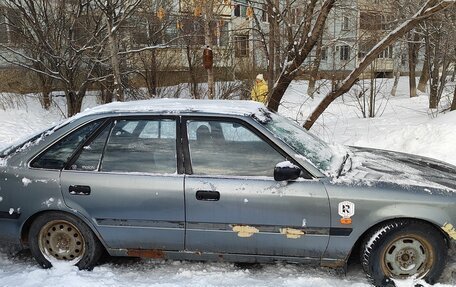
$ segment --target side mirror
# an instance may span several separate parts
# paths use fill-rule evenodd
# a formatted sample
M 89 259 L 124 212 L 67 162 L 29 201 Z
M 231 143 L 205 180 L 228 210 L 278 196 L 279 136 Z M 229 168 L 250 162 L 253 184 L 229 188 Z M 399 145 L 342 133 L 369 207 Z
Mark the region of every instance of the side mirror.
M 301 170 L 299 167 L 288 161 L 284 161 L 277 164 L 274 170 L 274 179 L 277 181 L 290 181 L 299 178 L 300 174 L 301 174 Z

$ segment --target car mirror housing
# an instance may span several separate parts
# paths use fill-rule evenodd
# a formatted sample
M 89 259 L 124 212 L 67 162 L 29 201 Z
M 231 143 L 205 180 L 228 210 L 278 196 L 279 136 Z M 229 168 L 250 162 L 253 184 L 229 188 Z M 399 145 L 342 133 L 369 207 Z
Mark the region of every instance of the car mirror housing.
M 278 163 L 275 167 L 274 172 L 274 179 L 277 181 L 290 181 L 299 178 L 300 174 L 301 174 L 301 170 L 299 167 L 288 161 Z

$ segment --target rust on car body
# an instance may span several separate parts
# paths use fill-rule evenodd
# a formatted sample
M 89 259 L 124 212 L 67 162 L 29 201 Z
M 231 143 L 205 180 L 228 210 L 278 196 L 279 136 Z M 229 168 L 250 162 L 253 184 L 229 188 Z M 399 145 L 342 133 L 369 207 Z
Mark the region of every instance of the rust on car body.
M 165 258 L 165 253 L 163 250 L 155 249 L 128 249 L 127 254 L 128 256 L 135 257 L 147 258 L 160 259 Z

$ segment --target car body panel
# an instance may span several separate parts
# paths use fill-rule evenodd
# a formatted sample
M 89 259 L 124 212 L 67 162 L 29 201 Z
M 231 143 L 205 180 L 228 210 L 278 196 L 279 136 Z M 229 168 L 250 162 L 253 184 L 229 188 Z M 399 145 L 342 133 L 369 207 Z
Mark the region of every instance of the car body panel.
M 354 244 L 362 235 L 372 227 L 382 222 L 400 218 L 406 218 L 422 220 L 433 224 L 437 229 L 443 226 L 446 222 L 450 222 L 455 215 L 451 211 L 454 206 L 454 195 L 447 193 L 436 196 L 424 190 L 424 187 L 411 187 L 405 192 L 398 192 L 398 187 L 387 184 L 376 184 L 380 186 L 373 186 L 366 183 L 364 186 L 359 182 L 355 189 L 353 186 L 342 184 L 334 184 L 328 179 L 325 183 L 330 200 L 331 210 L 331 227 L 339 227 L 348 226 L 341 223 L 341 217 L 338 213 L 338 206 L 341 202 L 348 201 L 352 202 L 355 207 L 355 214 L 351 217 L 352 222 L 349 226 L 353 227 L 353 231 L 348 238 L 337 236 L 331 236 L 328 246 L 323 258 L 329 258 L 348 259 Z
M 62 171 L 61 180 L 62 194 L 68 207 L 90 218 L 104 240 L 106 246 L 110 248 L 180 250 L 184 249 L 184 222 L 185 224 L 183 185 L 184 179 L 183 175 L 170 175 L 166 176 L 113 173 L 97 173 L 70 171 Z M 71 194 L 68 188 L 72 185 L 79 185 L 90 186 L 92 194 L 88 195 Z
M 277 182 L 270 178 L 214 178 L 206 176 L 191 175 L 186 177 L 185 191 L 187 223 L 186 244 L 187 250 L 221 253 L 306 257 L 320 258 L 326 248 L 329 237 L 329 205 L 326 191 L 320 182 L 311 180 L 283 183 Z M 220 201 L 205 201 L 197 200 L 196 192 L 200 190 L 216 191 L 220 193 Z

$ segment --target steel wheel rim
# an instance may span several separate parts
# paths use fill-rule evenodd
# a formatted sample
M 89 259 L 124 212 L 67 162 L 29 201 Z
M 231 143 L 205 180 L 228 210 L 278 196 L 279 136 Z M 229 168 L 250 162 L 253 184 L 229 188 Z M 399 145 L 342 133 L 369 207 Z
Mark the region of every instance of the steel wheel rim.
M 70 261 L 76 264 L 82 259 L 86 246 L 84 238 L 78 228 L 69 222 L 64 220 L 54 220 L 49 222 L 41 228 L 39 235 L 39 248 L 42 254 L 50 261 Z
M 393 279 L 404 279 L 412 277 L 423 278 L 429 271 L 434 262 L 434 256 L 433 249 L 429 242 L 423 238 L 417 235 L 405 235 L 396 239 L 387 245 L 384 250 L 382 256 L 382 267 L 384 274 Z

